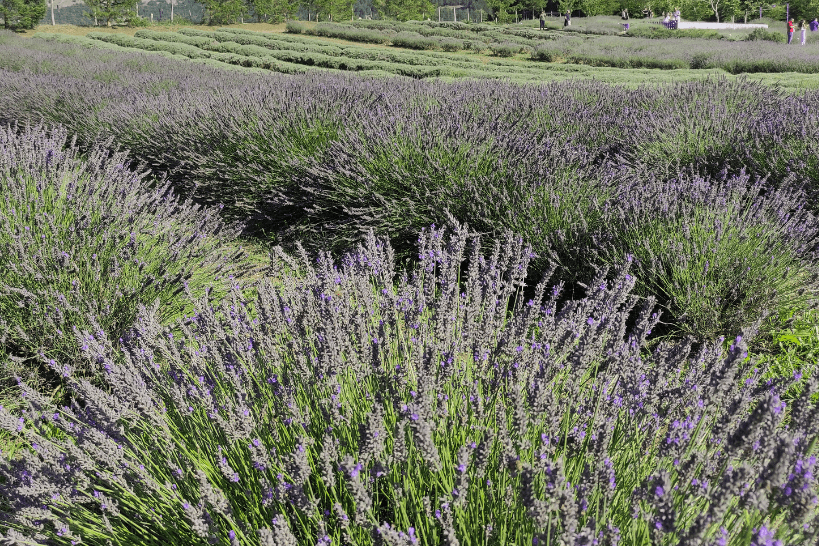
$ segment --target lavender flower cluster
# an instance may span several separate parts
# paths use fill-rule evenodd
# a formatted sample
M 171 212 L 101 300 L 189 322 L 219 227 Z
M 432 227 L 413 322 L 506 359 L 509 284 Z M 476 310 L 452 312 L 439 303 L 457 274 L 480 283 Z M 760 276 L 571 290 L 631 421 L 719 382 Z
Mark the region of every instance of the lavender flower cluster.
M 149 179 L 146 173 L 129 169 L 127 153 L 112 151 L 110 139 L 82 154 L 64 128 L 0 126 L 0 330 L 0 346 L 11 355 L 12 366 L 3 368 L 3 381 L 20 374 L 36 383 L 35 374 L 39 362 L 63 358 L 78 368 L 81 353 L 75 342 L 75 329 L 89 329 L 96 335 L 113 335 L 115 340 L 134 321 L 138 306 L 158 299 L 162 304 L 162 317 L 170 318 L 185 308 L 174 303 L 185 289 L 201 295 L 209 286 L 218 287 L 248 268 L 236 239 L 241 227 L 228 225 L 218 217 L 218 209 L 206 210 L 173 194 L 169 182 Z
M 157 307 L 144 307 L 120 349 L 92 331 L 77 332 L 77 343 L 105 369 L 103 389 L 73 375 L 71 359 L 59 361 L 76 402 L 60 408 L 23 384 L 27 409 L 19 414 L 0 407 L 0 427 L 30 447 L 0 457 L 4 541 L 10 544 L 388 544 L 710 544 L 814 543 L 819 537 L 815 444 L 819 425 L 818 384 L 809 380 L 801 396 L 788 407 L 778 395 L 800 378 L 762 381 L 765 370 L 745 360 L 752 327 L 737 337 L 726 353 L 719 344 L 664 343 L 648 351 L 645 340 L 659 320 L 654 301 L 633 296 L 635 280 L 627 268 L 598 275 L 583 298 L 559 306 L 562 284 L 550 285 L 548 273 L 527 301 L 522 292 L 533 251 L 512 234 L 483 251 L 478 237 L 452 219 L 452 231 L 433 228 L 420 233 L 418 267 L 399 275 L 391 245 L 371 234 L 358 249 L 335 262 L 329 254 L 294 258 L 277 249 L 280 285 L 264 281 L 251 301 L 236 289 L 220 305 L 197 299 L 195 315 L 166 329 L 157 322 Z

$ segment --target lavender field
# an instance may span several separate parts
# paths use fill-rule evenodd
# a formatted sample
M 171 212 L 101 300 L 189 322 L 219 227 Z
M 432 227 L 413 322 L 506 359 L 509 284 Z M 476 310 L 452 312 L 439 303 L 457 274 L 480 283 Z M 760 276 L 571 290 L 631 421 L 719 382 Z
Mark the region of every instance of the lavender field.
M 518 85 L 488 78 L 449 82 L 386 76 L 381 67 L 350 74 L 313 69 L 288 57 L 270 57 L 286 74 L 231 68 L 216 56 L 185 60 L 170 50 L 160 54 L 0 35 L 0 430 L 0 533 L 7 544 L 454 545 L 807 545 L 819 543 L 819 484 L 816 479 L 819 385 L 815 377 L 819 329 L 814 333 L 818 290 L 819 92 L 790 93 L 744 79 L 719 78 L 630 89 L 587 80 Z M 209 47 L 221 41 L 197 32 L 179 34 Z

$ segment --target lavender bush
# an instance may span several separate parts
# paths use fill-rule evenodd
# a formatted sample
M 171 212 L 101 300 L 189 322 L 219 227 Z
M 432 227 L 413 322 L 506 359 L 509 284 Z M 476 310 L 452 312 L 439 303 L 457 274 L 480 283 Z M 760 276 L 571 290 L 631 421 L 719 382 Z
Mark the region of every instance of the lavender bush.
M 664 182 L 644 180 L 638 187 L 622 187 L 620 195 L 602 205 L 605 210 L 599 218 L 593 244 L 585 251 L 597 256 L 596 263 L 621 263 L 624 258 L 634 261 L 642 293 L 656 295 L 677 320 L 679 328 L 692 335 L 709 338 L 753 322 L 763 315 L 789 309 L 803 309 L 817 304 L 817 252 L 819 248 L 819 221 L 805 208 L 806 196 L 800 191 L 785 186 L 772 193 L 763 180 L 753 181 L 746 175 L 708 179 L 682 172 L 677 178 Z
M 573 63 L 624 68 L 656 68 L 669 69 L 692 68 L 700 69 L 719 68 L 734 74 L 760 72 L 792 72 L 815 73 L 819 70 L 819 46 L 815 41 L 800 49 L 790 48 L 786 45 L 765 41 L 720 41 L 717 46 L 712 39 L 685 39 L 683 48 L 680 40 L 654 40 L 646 38 L 609 36 L 590 39 L 574 37 L 548 43 L 554 57 Z
M 63 128 L 9 126 L 0 128 L 0 267 L 0 342 L 13 358 L 13 366 L 3 368 L 3 380 L 22 373 L 33 386 L 40 387 L 36 363 L 56 359 L 79 367 L 80 351 L 76 345 L 74 329 L 92 329 L 87 317 L 96 316 L 95 335 L 111 335 L 116 340 L 133 322 L 139 305 L 161 301 L 160 319 L 167 320 L 181 314 L 184 308 L 177 297 L 184 289 L 203 296 L 208 286 L 218 287 L 249 268 L 236 238 L 241 228 L 225 224 L 214 209 L 205 210 L 174 195 L 167 181 L 152 181 L 144 173 L 127 168 L 127 154 L 109 150 L 110 140 L 82 155 Z
M 78 402 L 60 409 L 25 386 L 28 411 L 19 414 L 0 408 L 0 426 L 27 446 L 0 459 L 6 542 L 14 544 L 301 544 L 669 544 L 758 544 L 775 539 L 806 545 L 819 539 L 815 447 L 819 409 L 810 399 L 819 386 L 809 381 L 794 404 L 786 405 L 777 396 L 797 379 L 764 381 L 765 369 L 746 363 L 747 330 L 726 350 L 708 343 L 692 354 L 690 343 L 664 344 L 645 352 L 645 339 L 659 319 L 650 297 L 637 309 L 633 276 L 624 268 L 606 282 L 602 271 L 584 298 L 559 307 L 560 284 L 550 288 L 547 275 L 527 302 L 521 295 L 531 250 L 509 234 L 484 257 L 478 239 L 457 225 L 450 234 L 434 228 L 421 234 L 418 266 L 393 282 L 396 272 L 390 244 L 374 237 L 337 263 L 327 254 L 295 262 L 282 253 L 280 258 L 301 274 L 284 276 L 278 289 L 264 282 L 250 302 L 237 290 L 218 307 L 199 299 L 194 317 L 165 329 L 155 319 L 161 308 L 144 306 L 120 353 L 103 335 L 78 331 L 77 340 L 105 371 L 105 391 L 72 376 L 72 360 L 58 361 Z
M 417 229 L 444 219 L 446 209 L 492 238 L 507 228 L 526 236 L 542 259 L 533 267 L 544 268 L 547 257 L 559 261 L 564 280 L 589 282 L 595 266 L 619 262 L 653 236 L 634 237 L 626 223 L 603 239 L 604 214 L 616 215 L 642 194 L 658 196 L 666 184 L 688 171 L 712 184 L 747 172 L 746 186 L 765 178 L 765 192 L 755 190 L 753 204 L 769 211 L 761 224 L 754 215 L 740 217 L 738 230 L 764 234 L 763 247 L 783 260 L 748 278 L 743 293 L 780 294 L 764 305 L 720 311 L 719 330 L 725 334 L 764 312 L 777 316 L 809 304 L 812 292 L 812 221 L 807 217 L 803 241 L 779 242 L 792 209 L 802 205 L 814 211 L 819 181 L 819 93 L 785 94 L 749 81 L 708 81 L 629 90 L 593 82 L 554 83 L 526 86 L 487 81 L 433 82 L 356 78 L 339 74 L 309 74 L 297 78 L 231 74 L 156 58 L 147 70 L 143 55 L 98 59 L 91 52 L 78 61 L 34 46 L 12 45 L 0 62 L 10 66 L 0 80 L 0 115 L 10 120 L 40 120 L 67 125 L 85 145 L 110 136 L 160 172 L 167 172 L 177 190 L 194 195 L 201 204 L 226 203 L 225 214 L 246 222 L 253 233 L 325 244 L 338 251 L 353 246 L 370 227 L 391 236 L 399 252 L 410 255 Z M 642 269 L 640 293 L 655 293 L 678 320 L 686 319 L 671 291 L 659 287 L 681 282 L 679 290 L 720 309 L 727 300 L 739 304 L 733 284 L 695 287 L 696 276 L 673 277 L 667 268 Z M 704 218 L 731 220 L 735 212 L 719 200 L 708 204 Z M 647 199 L 640 213 L 665 223 L 663 199 Z M 685 328 L 704 338 L 712 335 L 716 326 L 691 324 Z M 788 266 L 794 278 L 785 294 L 776 287 Z M 738 257 L 733 247 L 724 246 L 723 264 Z M 781 190 L 784 197 L 769 207 L 761 203 Z M 680 257 L 682 263 L 700 263 L 694 254 Z M 669 226 L 651 225 L 650 232 L 663 233 Z M 17 72 L 17 62 L 32 68 Z

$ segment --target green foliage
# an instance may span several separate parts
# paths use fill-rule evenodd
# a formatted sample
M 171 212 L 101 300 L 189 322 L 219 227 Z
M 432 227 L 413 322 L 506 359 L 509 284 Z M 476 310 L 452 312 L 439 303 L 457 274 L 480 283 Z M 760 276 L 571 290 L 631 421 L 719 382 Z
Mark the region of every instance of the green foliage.
M 133 17 L 128 20 L 128 27 L 146 27 L 151 24 L 149 20 L 143 17 Z
M 676 2 L 673 0 L 669 0 L 661 11 L 672 11 L 678 7 L 681 12 L 681 17 L 686 20 L 707 20 L 712 18 L 714 13 L 709 4 L 709 0 L 683 0 Z M 661 8 L 655 8 L 655 13 Z
M 400 21 L 415 20 L 422 20 L 432 15 L 435 9 L 432 3 L 428 0 L 375 0 L 373 3 L 377 11 L 383 16 L 387 18 L 396 19 Z
M 46 13 L 46 4 L 45 0 L 0 0 L 0 17 L 3 21 L 3 28 L 9 30 L 22 30 L 33 29 Z
M 688 181 L 683 175 L 681 183 L 697 190 L 684 192 L 669 185 L 666 191 L 669 203 L 661 220 L 652 214 L 643 215 L 637 211 L 618 221 L 607 222 L 606 229 L 613 233 L 613 240 L 606 248 L 602 262 L 618 263 L 624 255 L 631 253 L 641 290 L 665 303 L 681 330 L 700 339 L 711 339 L 725 332 L 735 331 L 765 315 L 767 309 L 777 314 L 790 309 L 805 309 L 815 296 L 815 266 L 799 256 L 796 244 L 779 223 L 776 201 L 782 197 L 762 198 L 763 184 L 750 184 L 747 180 L 722 182 L 710 181 L 707 189 L 697 180 Z M 729 205 L 723 209 L 712 206 L 719 199 L 725 199 Z M 784 197 L 793 190 L 781 189 Z M 755 217 L 754 223 L 746 220 Z
M 578 9 L 579 5 L 579 0 L 558 0 L 558 10 L 562 16 L 567 12 L 573 12 Z
M 484 50 L 488 47 L 486 43 L 480 40 L 464 40 L 463 45 L 464 49 L 472 51 L 478 53 Z
M 492 10 L 495 20 L 503 24 L 510 22 L 514 22 L 514 10 L 511 10 L 515 0 L 487 0 L 488 7 Z
M 282 22 L 294 11 L 296 4 L 293 0 L 248 0 L 251 11 L 256 17 L 259 22 L 263 21 L 273 24 Z
M 353 17 L 353 7 L 356 0 L 313 0 L 314 9 L 318 12 L 317 18 L 320 17 L 322 21 L 338 22 L 345 21 L 350 21 Z
M 104 21 L 107 26 L 111 26 L 114 23 L 127 23 L 132 19 L 136 18 L 136 0 L 82 0 L 89 9 L 88 15 L 96 21 Z
M 579 4 L 579 8 L 585 16 L 609 15 L 617 11 L 618 7 L 617 0 L 580 0 Z
M 231 24 L 239 22 L 241 17 L 248 15 L 248 5 L 242 0 L 202 0 L 205 7 L 205 19 L 208 25 L 225 24 Z
M 770 41 L 774 42 L 785 43 L 787 40 L 786 36 L 784 32 L 773 32 L 763 28 L 756 28 L 744 39 L 747 41 Z

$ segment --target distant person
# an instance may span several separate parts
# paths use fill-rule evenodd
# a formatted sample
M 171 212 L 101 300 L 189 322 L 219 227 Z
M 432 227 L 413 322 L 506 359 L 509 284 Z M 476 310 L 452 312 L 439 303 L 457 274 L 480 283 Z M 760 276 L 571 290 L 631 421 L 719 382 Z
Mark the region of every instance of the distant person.
M 792 17 L 787 23 L 787 44 L 791 44 L 794 32 L 794 20 Z
M 624 11 L 624 14 L 625 20 L 629 20 L 630 16 L 629 15 L 627 7 Z
M 545 10 L 543 10 L 540 15 L 540 20 L 539 18 L 540 24 L 540 30 L 545 30 L 545 26 L 546 18 Z
M 571 11 L 569 10 L 566 11 L 564 22 L 564 27 L 570 26 L 571 24 Z
M 816 17 L 815 19 L 811 21 L 810 26 L 810 30 L 813 32 L 819 30 L 819 22 Z
M 674 13 L 674 17 L 675 21 L 679 22 L 681 13 L 679 9 L 676 9 Z
M 670 21 L 670 16 L 667 12 L 664 16 L 663 23 L 667 25 Z
M 800 24 L 801 44 L 802 46 L 806 45 L 806 37 L 807 27 L 806 22 L 805 20 L 801 20 Z

